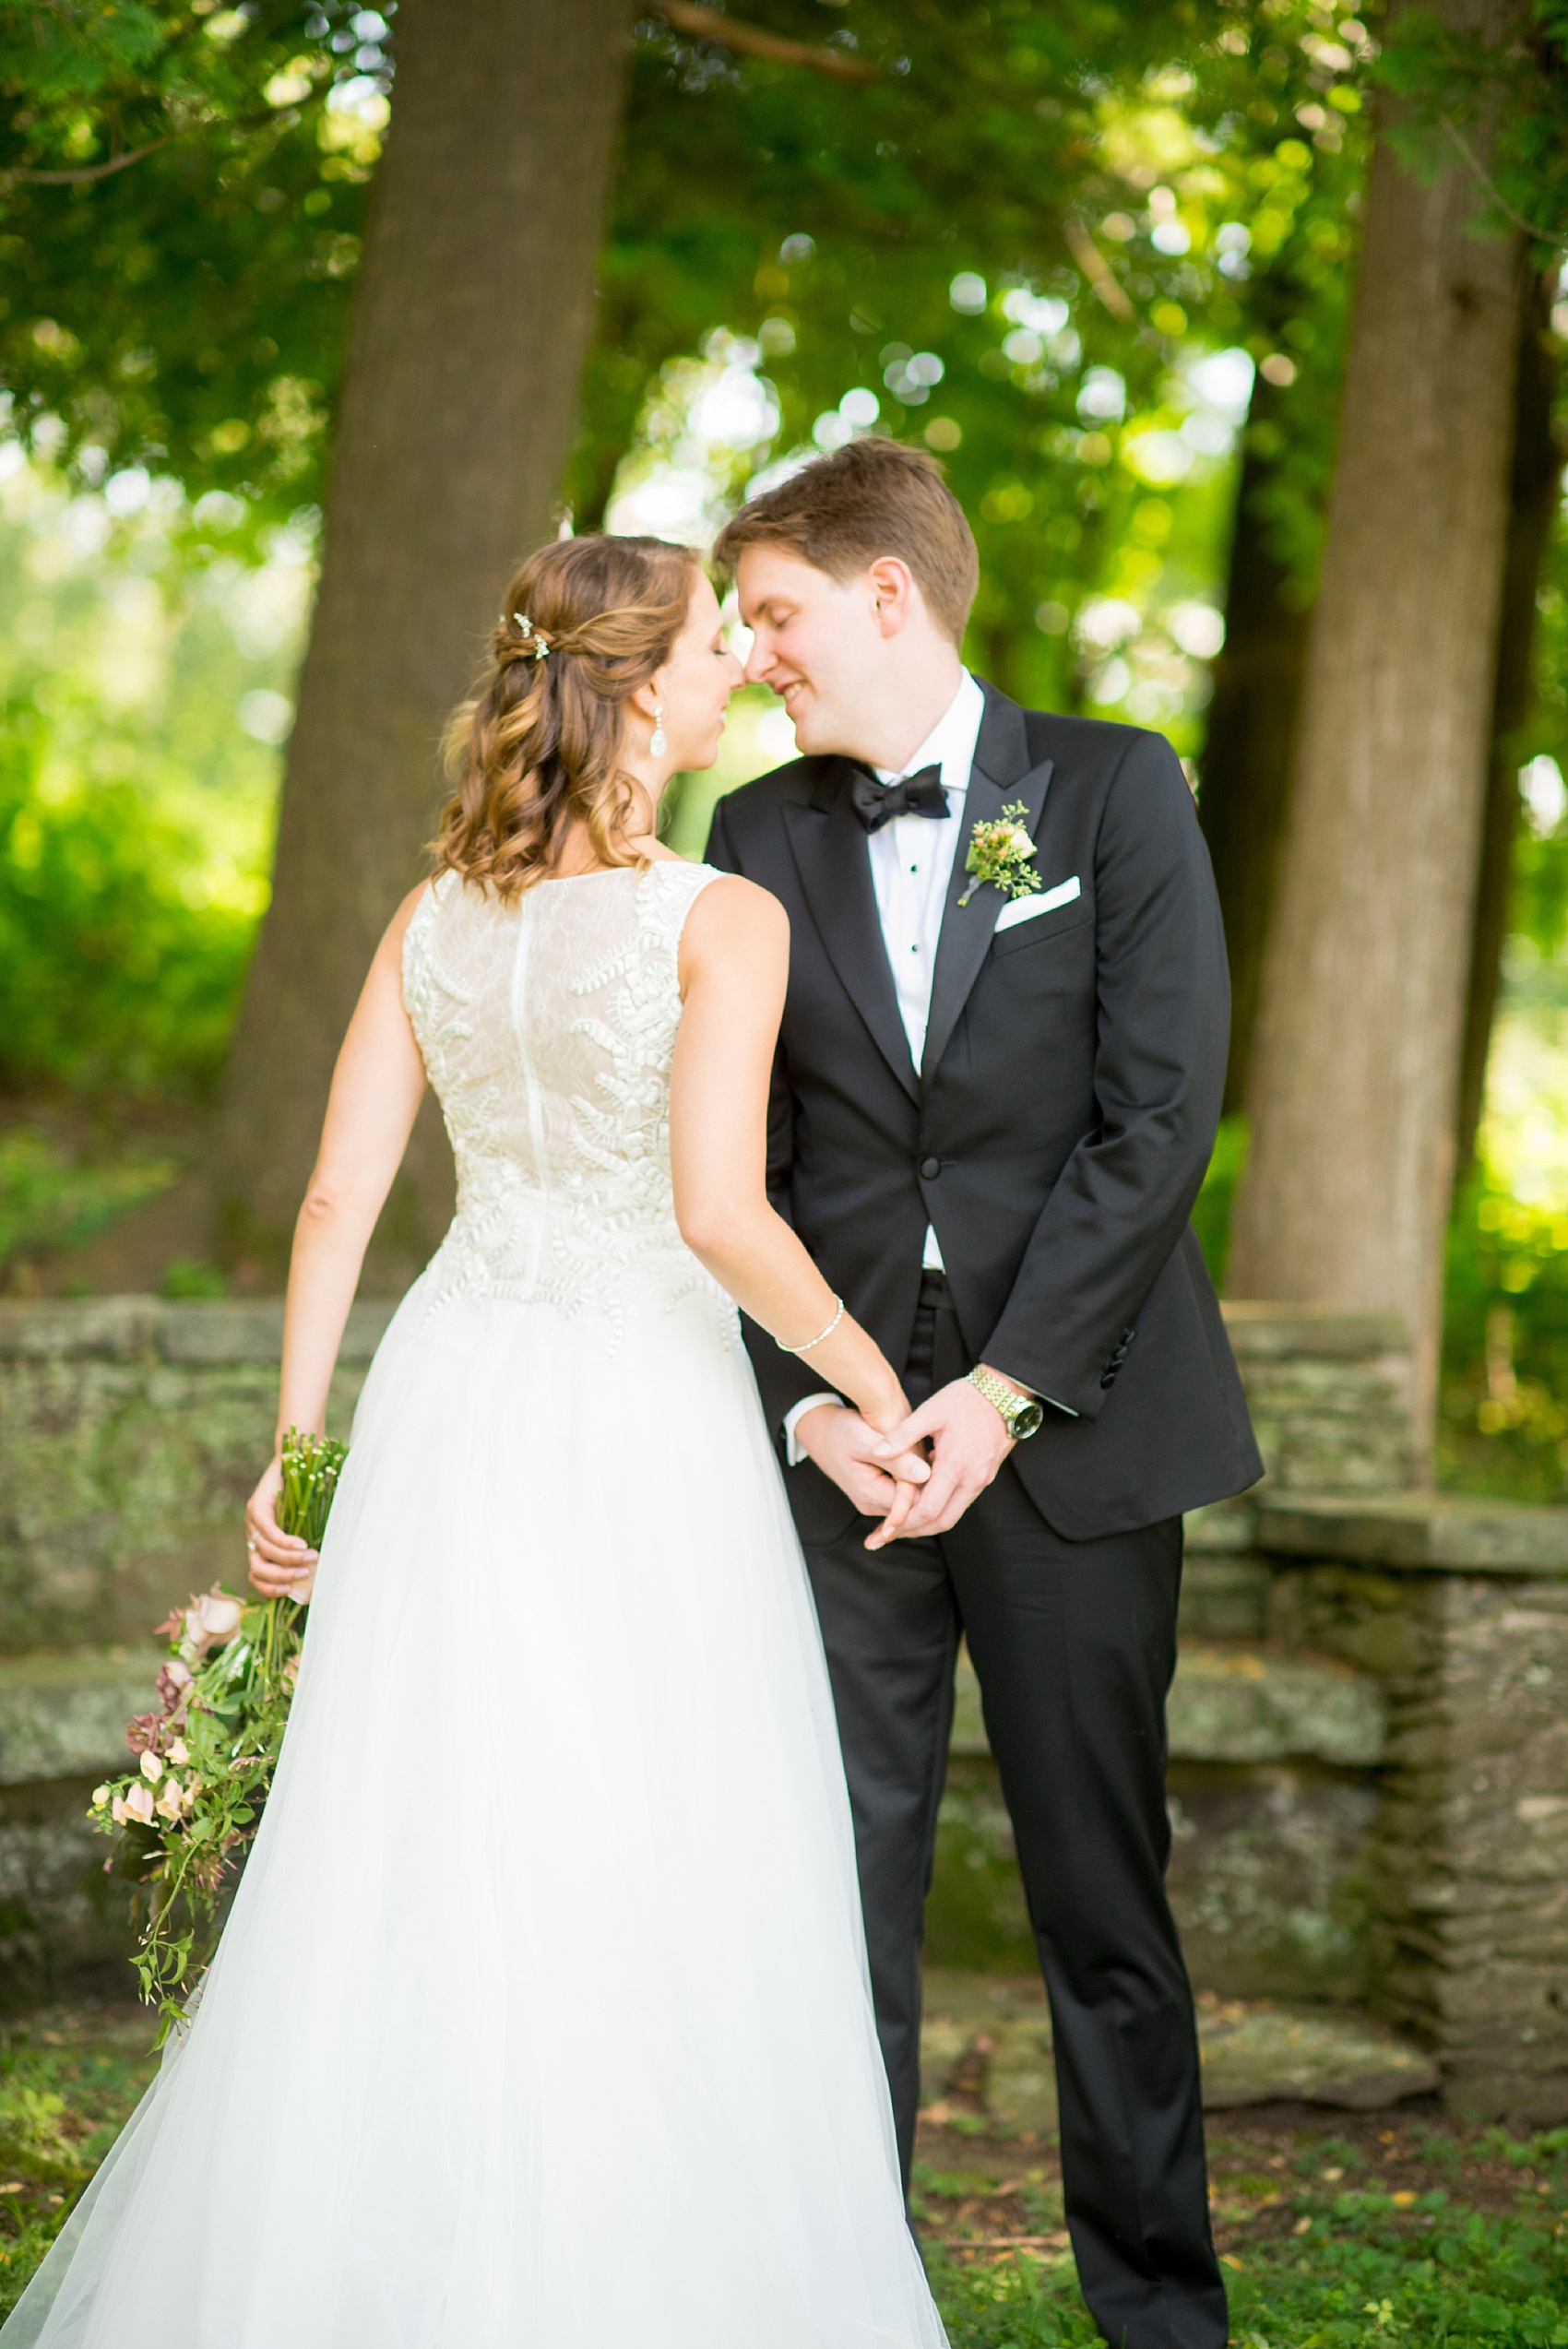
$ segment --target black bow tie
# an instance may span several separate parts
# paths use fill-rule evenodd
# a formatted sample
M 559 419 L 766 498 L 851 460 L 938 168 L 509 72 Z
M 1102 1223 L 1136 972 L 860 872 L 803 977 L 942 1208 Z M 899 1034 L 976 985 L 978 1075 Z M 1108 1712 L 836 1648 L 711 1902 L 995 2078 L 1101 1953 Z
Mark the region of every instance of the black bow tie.
M 864 769 L 856 768 L 850 787 L 850 798 L 856 815 L 869 836 L 897 816 L 911 815 L 941 820 L 948 814 L 947 798 L 942 787 L 940 765 L 932 765 L 913 775 L 885 785 Z

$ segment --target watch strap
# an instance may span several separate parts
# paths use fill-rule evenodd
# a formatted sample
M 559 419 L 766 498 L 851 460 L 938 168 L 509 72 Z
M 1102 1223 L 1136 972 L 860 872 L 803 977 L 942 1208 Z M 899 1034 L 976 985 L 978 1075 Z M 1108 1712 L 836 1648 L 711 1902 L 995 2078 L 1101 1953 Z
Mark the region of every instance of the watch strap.
M 1036 1431 L 1043 1416 L 1038 1400 L 1017 1393 L 983 1367 L 976 1367 L 968 1373 L 968 1381 L 998 1411 L 1014 1440 L 1023 1440 Z

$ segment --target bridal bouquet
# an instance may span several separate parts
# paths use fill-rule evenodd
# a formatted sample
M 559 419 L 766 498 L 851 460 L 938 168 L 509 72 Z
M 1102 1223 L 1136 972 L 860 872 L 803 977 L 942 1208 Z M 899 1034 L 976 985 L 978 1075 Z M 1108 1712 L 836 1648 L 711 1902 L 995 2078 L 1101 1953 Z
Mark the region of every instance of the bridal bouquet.
M 89 1814 L 94 1826 L 118 1842 L 106 1865 L 143 1890 L 146 1920 L 136 1960 L 143 1998 L 163 2011 L 163 2035 L 184 2014 L 184 1992 L 195 1961 L 208 1957 L 221 1899 L 239 1858 L 255 1833 L 279 1751 L 298 1671 L 307 1599 L 242 1599 L 216 1584 L 157 1627 L 170 1638 L 170 1655 L 156 1682 L 160 1709 L 133 1718 L 125 1734 L 136 1769 L 96 1788 Z M 283 1481 L 276 1513 L 281 1529 L 319 1548 L 347 1447 L 332 1440 L 291 1430 L 282 1450 Z

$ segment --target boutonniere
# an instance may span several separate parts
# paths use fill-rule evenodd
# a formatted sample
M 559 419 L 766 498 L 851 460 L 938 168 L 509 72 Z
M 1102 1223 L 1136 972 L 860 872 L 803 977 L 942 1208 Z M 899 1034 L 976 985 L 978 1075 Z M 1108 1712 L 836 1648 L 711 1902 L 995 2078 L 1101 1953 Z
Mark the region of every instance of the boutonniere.
M 966 871 L 975 877 L 956 903 L 966 906 L 977 888 L 989 882 L 1008 897 L 1025 896 L 1039 889 L 1039 874 L 1028 870 L 1036 854 L 1036 846 L 1025 825 L 1029 812 L 1024 801 L 1004 805 L 997 818 L 974 824 L 966 860 Z

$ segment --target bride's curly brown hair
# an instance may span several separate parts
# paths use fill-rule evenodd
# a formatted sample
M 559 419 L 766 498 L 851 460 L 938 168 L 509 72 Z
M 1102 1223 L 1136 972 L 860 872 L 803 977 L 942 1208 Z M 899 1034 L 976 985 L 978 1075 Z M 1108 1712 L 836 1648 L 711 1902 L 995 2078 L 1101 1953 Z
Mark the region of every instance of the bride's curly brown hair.
M 528 560 L 511 579 L 476 694 L 456 710 L 445 738 L 445 764 L 454 788 L 432 850 L 437 871 L 448 870 L 508 899 L 555 869 L 570 825 L 580 821 L 601 864 L 621 867 L 643 861 L 626 844 L 625 830 L 635 808 L 635 787 L 622 767 L 626 698 L 664 665 L 685 623 L 700 563 L 692 551 L 654 539 L 595 535 L 552 542 Z

